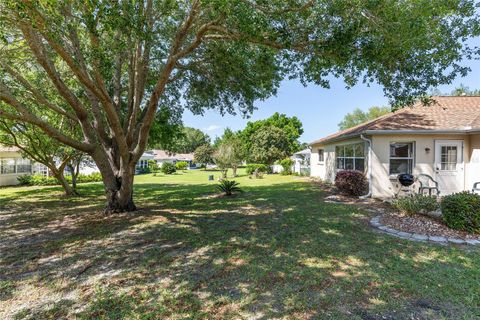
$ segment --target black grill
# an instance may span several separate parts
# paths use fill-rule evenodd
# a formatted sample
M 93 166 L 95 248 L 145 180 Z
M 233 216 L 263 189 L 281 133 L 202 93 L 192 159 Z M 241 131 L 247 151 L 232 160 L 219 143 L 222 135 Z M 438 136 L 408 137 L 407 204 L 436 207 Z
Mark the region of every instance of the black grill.
M 397 176 L 398 180 L 402 186 L 406 187 L 410 186 L 415 182 L 414 180 L 414 176 L 410 174 L 401 174 Z

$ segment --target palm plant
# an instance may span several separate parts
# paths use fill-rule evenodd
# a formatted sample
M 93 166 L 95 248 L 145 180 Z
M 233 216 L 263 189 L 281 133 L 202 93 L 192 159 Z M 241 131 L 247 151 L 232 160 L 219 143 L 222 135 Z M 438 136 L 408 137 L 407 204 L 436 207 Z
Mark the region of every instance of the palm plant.
M 217 186 L 219 190 L 225 193 L 225 195 L 230 196 L 234 193 L 232 192 L 242 192 L 242 190 L 238 187 L 239 185 L 239 183 L 233 180 L 222 179 Z

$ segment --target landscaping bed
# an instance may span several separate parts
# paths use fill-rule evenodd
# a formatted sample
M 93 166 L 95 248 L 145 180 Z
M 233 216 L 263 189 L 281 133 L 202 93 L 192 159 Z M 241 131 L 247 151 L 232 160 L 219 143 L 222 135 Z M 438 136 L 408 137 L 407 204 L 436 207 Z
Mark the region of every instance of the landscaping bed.
M 383 225 L 399 231 L 431 236 L 435 236 L 451 238 L 458 238 L 466 240 L 471 240 L 478 239 L 480 235 L 471 234 L 464 231 L 456 230 L 449 228 L 439 220 L 431 217 L 418 214 L 409 216 L 398 212 L 388 212 L 380 216 L 379 222 Z

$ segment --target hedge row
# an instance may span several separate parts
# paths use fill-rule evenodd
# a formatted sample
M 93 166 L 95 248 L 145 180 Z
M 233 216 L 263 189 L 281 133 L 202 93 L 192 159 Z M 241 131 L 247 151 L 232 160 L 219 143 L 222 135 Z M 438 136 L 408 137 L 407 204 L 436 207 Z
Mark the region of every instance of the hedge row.
M 57 185 L 60 183 L 53 177 L 45 177 L 42 175 L 22 175 L 17 178 L 20 185 L 31 186 L 40 186 L 53 185 Z M 98 182 L 102 181 L 102 177 L 100 173 L 93 173 L 88 175 L 83 174 L 79 174 L 77 178 L 77 183 Z M 72 177 L 68 175 L 65 177 L 68 182 L 71 183 Z

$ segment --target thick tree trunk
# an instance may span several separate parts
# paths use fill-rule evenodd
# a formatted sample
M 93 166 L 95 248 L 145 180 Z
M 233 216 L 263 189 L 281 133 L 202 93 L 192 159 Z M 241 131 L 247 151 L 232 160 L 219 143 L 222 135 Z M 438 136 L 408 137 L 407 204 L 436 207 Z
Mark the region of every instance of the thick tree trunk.
M 127 172 L 123 172 L 120 176 L 116 176 L 111 179 L 105 183 L 106 188 L 106 192 L 107 204 L 105 210 L 106 214 L 112 213 L 129 212 L 134 211 L 137 209 L 134 203 L 133 198 L 133 188 L 134 174 L 133 170 L 128 170 Z

